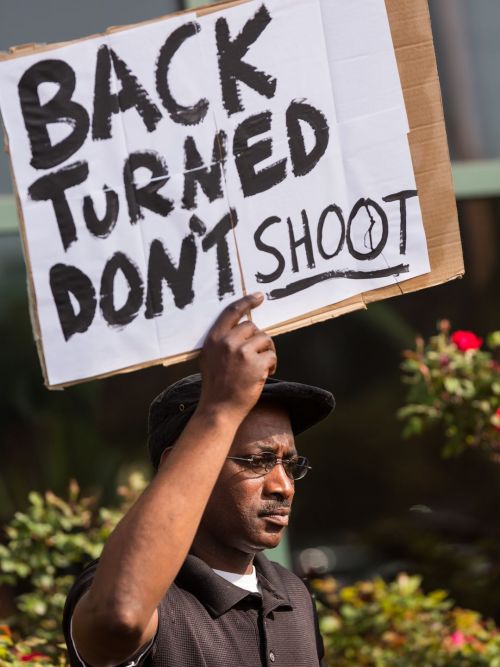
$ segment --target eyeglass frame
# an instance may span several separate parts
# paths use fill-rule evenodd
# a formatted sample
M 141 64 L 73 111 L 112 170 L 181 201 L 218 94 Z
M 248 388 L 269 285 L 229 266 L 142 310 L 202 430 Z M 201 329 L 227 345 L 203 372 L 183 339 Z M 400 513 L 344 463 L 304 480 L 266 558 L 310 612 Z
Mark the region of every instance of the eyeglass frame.
M 282 464 L 287 475 L 287 477 L 293 481 L 297 481 L 304 478 L 307 474 L 309 470 L 313 470 L 311 465 L 310 467 L 308 458 L 304 456 L 297 456 L 286 459 L 276 457 L 276 455 L 272 452 L 264 452 L 261 454 L 257 454 L 246 457 L 228 456 L 225 460 L 230 460 L 243 461 L 252 464 L 255 457 L 259 457 L 265 454 L 271 454 L 275 459 L 270 469 L 263 472 L 254 471 L 259 475 L 263 476 L 272 471 L 277 464 Z M 292 461 L 296 461 L 299 460 L 303 460 L 306 465 L 302 467 L 305 471 L 301 477 L 295 478 L 289 474 L 286 464 Z M 164 451 L 173 449 L 175 445 L 170 445 L 165 448 Z
M 255 462 L 255 458 L 259 458 L 265 455 L 270 455 L 274 457 L 274 461 L 268 470 L 261 471 L 253 470 L 253 471 L 262 476 L 271 472 L 277 464 L 282 464 L 286 474 L 289 479 L 296 481 L 303 479 L 312 468 L 309 464 L 309 460 L 304 456 L 297 456 L 289 458 L 279 458 L 272 452 L 264 452 L 261 454 L 257 454 L 246 457 L 229 456 L 225 458 L 228 460 L 243 461 L 250 464 L 250 466 Z M 303 461 L 304 465 L 300 464 L 304 472 L 300 477 L 293 477 L 288 470 L 288 464 L 300 462 L 298 461 Z

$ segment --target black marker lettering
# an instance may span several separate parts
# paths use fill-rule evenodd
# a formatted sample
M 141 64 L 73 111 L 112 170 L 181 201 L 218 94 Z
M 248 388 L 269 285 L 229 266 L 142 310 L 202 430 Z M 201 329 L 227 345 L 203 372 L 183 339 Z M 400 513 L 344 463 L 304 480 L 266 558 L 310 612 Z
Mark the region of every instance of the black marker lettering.
M 384 202 L 388 202 L 400 201 L 400 254 L 406 254 L 407 228 L 407 215 L 406 200 L 418 196 L 418 192 L 415 190 L 405 190 L 382 198 Z
M 50 270 L 49 277 L 51 289 L 63 334 L 66 342 L 76 333 L 83 333 L 87 331 L 93 320 L 96 308 L 96 300 L 95 291 L 91 281 L 85 273 L 73 266 L 61 264 L 56 264 Z M 70 292 L 78 302 L 79 311 L 75 312 L 70 296 Z
M 83 213 L 86 226 L 93 235 L 99 238 L 107 238 L 113 229 L 117 221 L 119 212 L 119 198 L 116 192 L 104 185 L 103 189 L 106 203 L 106 209 L 103 217 L 99 218 L 96 213 L 92 196 L 88 195 L 84 197 L 83 204 Z
M 249 139 L 271 130 L 271 112 L 264 112 L 245 119 L 237 128 L 234 135 L 233 152 L 243 191 L 245 197 L 251 196 L 270 189 L 286 178 L 286 157 L 257 172 L 255 166 L 272 155 L 272 139 L 270 138 L 256 142 L 249 146 Z
M 165 108 L 174 122 L 187 126 L 192 125 L 196 125 L 202 122 L 206 115 L 209 107 L 209 101 L 204 98 L 200 99 L 197 103 L 192 106 L 182 106 L 175 100 L 170 90 L 168 80 L 168 74 L 172 59 L 177 51 L 186 39 L 195 35 L 200 29 L 199 23 L 191 22 L 183 25 L 176 29 L 167 39 L 160 51 L 156 69 L 156 86 L 158 94 Z
M 218 55 L 219 71 L 224 106 L 229 116 L 244 109 L 240 96 L 238 81 L 241 81 L 258 93 L 270 99 L 275 95 L 277 83 L 276 78 L 258 70 L 253 66 L 242 60 L 249 48 L 258 38 L 272 20 L 266 7 L 263 4 L 252 18 L 248 20 L 241 31 L 234 40 L 231 40 L 227 21 L 223 16 L 216 21 L 216 38 Z
M 398 275 L 409 272 L 409 264 L 401 264 L 399 265 L 377 270 L 368 271 L 356 270 L 333 270 L 298 280 L 282 288 L 276 288 L 266 295 L 269 300 L 275 300 L 287 297 L 293 295 L 309 288 L 319 283 L 334 279 L 364 280 L 369 279 L 374 279 Z
M 64 250 L 67 250 L 72 243 L 77 240 L 76 228 L 71 210 L 65 194 L 66 190 L 82 183 L 87 179 L 89 172 L 88 164 L 84 162 L 78 162 L 57 171 L 42 176 L 29 187 L 28 194 L 35 201 L 52 201 L 53 206 Z
M 193 214 L 190 219 L 189 227 L 192 232 L 199 236 L 203 236 L 206 233 L 207 229 L 203 221 L 197 216 Z
M 326 151 L 329 141 L 329 129 L 326 118 L 319 110 L 304 102 L 292 101 L 286 112 L 287 131 L 293 172 L 295 176 L 304 176 L 314 168 Z M 305 144 L 300 121 L 306 122 L 312 128 L 315 138 L 315 145 L 307 154 Z
M 226 157 L 226 133 L 222 130 L 215 136 L 213 148 L 212 161 L 211 166 L 204 166 L 202 158 L 198 151 L 195 143 L 193 137 L 189 136 L 186 138 L 184 146 L 185 156 L 184 190 L 182 202 L 183 208 L 188 209 L 196 208 L 197 202 L 197 185 L 199 184 L 210 202 L 222 197 L 223 196 L 222 185 L 222 169 L 223 163 Z
M 344 246 L 346 235 L 345 222 L 342 210 L 339 206 L 333 204 L 324 209 L 319 219 L 317 231 L 317 242 L 318 250 L 323 259 L 330 260 L 340 253 Z M 324 233 L 324 225 L 330 213 L 334 213 L 340 223 L 341 232 L 337 247 L 333 253 L 327 253 L 324 247 L 323 237 Z
M 170 214 L 174 207 L 173 202 L 159 194 L 159 190 L 167 183 L 169 179 L 167 166 L 161 155 L 153 151 L 138 151 L 131 154 L 125 163 L 124 172 L 124 181 L 130 219 L 133 224 L 144 217 L 141 207 L 147 208 L 157 214 L 166 217 Z M 151 179 L 149 183 L 138 188 L 134 181 L 134 172 L 141 167 L 147 168 L 151 174 Z
M 173 295 L 175 306 L 180 309 L 192 303 L 194 298 L 193 281 L 197 258 L 197 249 L 194 234 L 192 233 L 183 239 L 180 254 L 178 266 L 176 267 L 170 255 L 158 238 L 152 242 L 149 255 L 148 274 L 148 284 L 145 315 L 148 320 L 163 313 L 163 299 L 162 294 L 163 280 L 167 283 Z
M 306 253 L 307 265 L 308 268 L 314 268 L 315 264 L 309 223 L 306 211 L 302 210 L 301 214 L 302 218 L 302 225 L 304 234 L 301 238 L 296 239 L 291 219 L 287 217 L 292 264 L 292 272 L 298 272 L 299 268 L 297 254 L 297 248 L 302 245 L 304 245 Z
M 220 300 L 227 294 L 235 294 L 228 242 L 226 237 L 237 224 L 237 215 L 235 210 L 231 209 L 229 213 L 224 216 L 202 240 L 202 248 L 205 252 L 215 246 L 216 251 L 218 274 L 218 296 Z
M 92 124 L 92 136 L 94 140 L 102 140 L 111 138 L 111 116 L 119 111 L 123 112 L 134 107 L 140 115 L 149 133 L 153 131 L 163 116 L 160 111 L 150 98 L 145 90 L 127 66 L 112 49 L 103 44 L 99 49 L 97 56 L 94 95 L 94 110 Z M 118 94 L 111 91 L 111 63 L 122 88 Z
M 358 200 L 351 212 L 348 222 L 346 237 L 348 249 L 351 255 L 355 258 L 361 260 L 370 260 L 375 258 L 381 254 L 386 244 L 388 237 L 388 218 L 381 206 L 371 199 L 362 199 Z M 369 249 L 367 253 L 360 252 L 354 248 L 351 235 L 352 233 L 352 225 L 359 212 L 363 207 L 366 211 L 370 220 L 370 225 L 365 237 L 368 242 Z M 373 241 L 373 231 L 377 222 L 371 213 L 371 208 L 378 214 L 382 228 L 381 238 L 378 244 L 374 248 Z
M 20 103 L 24 121 L 31 147 L 32 157 L 30 164 L 37 169 L 49 169 L 62 163 L 75 153 L 83 144 L 87 136 L 89 127 L 89 117 L 84 107 L 71 99 L 75 89 L 75 73 L 67 63 L 61 60 L 46 60 L 34 63 L 22 76 L 18 85 Z M 46 127 L 52 123 L 64 123 L 72 127 L 70 134 L 56 144 L 52 144 Z M 56 93 L 49 101 L 41 105 L 38 91 L 39 85 L 46 82 L 56 83 L 59 87 Z
M 259 272 L 255 273 L 257 282 L 264 283 L 272 282 L 278 279 L 283 273 L 285 266 L 285 259 L 278 249 L 266 243 L 262 239 L 262 235 L 270 226 L 281 222 L 280 218 L 276 216 L 271 216 L 262 222 L 255 232 L 254 237 L 255 244 L 258 250 L 271 254 L 276 258 L 278 264 L 275 270 L 271 273 L 265 274 Z
M 110 326 L 115 327 L 121 327 L 130 323 L 137 315 L 143 299 L 143 283 L 138 269 L 132 261 L 123 252 L 116 252 L 106 264 L 101 278 L 100 299 L 100 306 L 103 317 Z M 115 279 L 118 271 L 121 271 L 127 282 L 129 289 L 126 302 L 120 309 L 116 310 L 114 297 Z

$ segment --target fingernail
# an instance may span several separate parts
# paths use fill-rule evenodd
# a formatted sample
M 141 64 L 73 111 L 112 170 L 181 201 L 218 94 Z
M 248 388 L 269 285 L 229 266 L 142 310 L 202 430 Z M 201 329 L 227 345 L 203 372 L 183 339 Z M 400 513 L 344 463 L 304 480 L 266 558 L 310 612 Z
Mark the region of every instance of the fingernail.
M 254 292 L 252 295 L 256 300 L 260 300 L 264 299 L 264 294 L 261 292 Z

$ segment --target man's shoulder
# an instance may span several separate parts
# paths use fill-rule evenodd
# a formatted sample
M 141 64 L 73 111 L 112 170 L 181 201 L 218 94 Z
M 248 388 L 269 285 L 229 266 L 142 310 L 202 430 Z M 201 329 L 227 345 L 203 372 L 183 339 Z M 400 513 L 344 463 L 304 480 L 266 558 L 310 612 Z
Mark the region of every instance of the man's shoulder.
M 80 573 L 76 577 L 67 594 L 63 612 L 62 625 L 64 635 L 68 646 L 71 644 L 71 621 L 76 606 L 81 597 L 88 591 L 92 583 L 98 563 L 98 559 L 96 559 L 86 565 Z
M 99 561 L 99 558 L 84 566 L 83 570 L 77 575 L 67 595 L 63 614 L 62 625 L 68 652 L 68 663 L 73 667 L 85 667 L 86 664 L 79 654 L 73 639 L 72 626 L 72 619 L 76 606 L 81 598 L 89 589 L 93 581 Z M 147 662 L 154 644 L 154 640 L 151 640 L 148 645 L 141 648 L 123 664 L 123 667 L 137 667 L 140 665 L 150 664 Z
M 257 567 L 257 569 L 265 572 L 268 567 L 278 576 L 287 579 L 299 581 L 303 581 L 298 576 L 289 569 L 278 562 L 274 561 L 267 557 L 264 553 L 260 552 L 255 555 L 254 562 Z
M 84 566 L 83 570 L 77 575 L 67 595 L 64 612 L 64 616 L 68 615 L 71 616 L 75 606 L 84 593 L 89 589 L 92 583 L 99 560 L 95 559 Z
M 76 575 L 74 581 L 69 590 L 66 599 L 63 615 L 63 627 L 69 626 L 70 619 L 71 619 L 75 608 L 81 597 L 88 591 L 92 584 L 99 563 L 99 559 L 95 559 L 85 565 L 81 571 Z M 174 580 L 168 592 L 172 592 L 177 590 L 176 582 Z M 167 599 L 168 593 L 165 596 Z
M 301 578 L 286 567 L 278 563 L 267 558 L 264 554 L 261 553 L 256 555 L 255 562 L 258 572 L 260 572 L 267 578 L 274 581 L 274 583 L 279 582 L 288 593 L 293 592 L 310 597 L 310 593 L 305 583 Z
M 260 554 L 256 559 L 260 564 L 264 563 L 274 571 L 276 575 L 285 580 L 296 581 L 302 581 L 296 574 L 286 567 L 279 563 L 268 558 L 264 554 Z

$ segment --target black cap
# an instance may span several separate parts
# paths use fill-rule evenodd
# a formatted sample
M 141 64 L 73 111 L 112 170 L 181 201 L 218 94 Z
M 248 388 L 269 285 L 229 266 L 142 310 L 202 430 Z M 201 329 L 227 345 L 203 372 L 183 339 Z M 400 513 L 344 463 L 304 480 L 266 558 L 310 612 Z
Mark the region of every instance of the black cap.
M 197 406 L 201 391 L 201 374 L 194 374 L 180 380 L 168 387 L 155 398 L 150 406 L 148 424 L 148 443 L 151 460 L 154 468 L 158 468 L 162 452 L 178 438 Z M 276 378 L 267 378 L 259 401 L 268 400 L 278 403 L 286 409 L 289 415 L 293 432 L 296 436 L 326 417 L 327 417 L 336 405 L 333 395 L 324 389 L 304 384 L 280 380 Z

